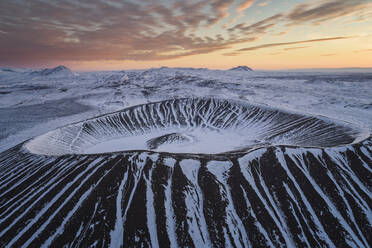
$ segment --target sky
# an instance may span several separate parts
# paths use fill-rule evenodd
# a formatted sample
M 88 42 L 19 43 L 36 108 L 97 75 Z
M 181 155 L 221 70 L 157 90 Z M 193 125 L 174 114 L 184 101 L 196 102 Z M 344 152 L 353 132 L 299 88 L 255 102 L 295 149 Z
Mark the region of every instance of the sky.
M 244 65 L 257 69 L 333 68 L 354 67 L 372 67 L 372 0 L 204 0 L 144 0 L 140 1 L 117 0 L 0 0 L 0 67 L 23 67 L 40 68 L 64 65 L 76 70 L 107 70 L 138 69 L 165 66 L 225 69 L 240 65 Z

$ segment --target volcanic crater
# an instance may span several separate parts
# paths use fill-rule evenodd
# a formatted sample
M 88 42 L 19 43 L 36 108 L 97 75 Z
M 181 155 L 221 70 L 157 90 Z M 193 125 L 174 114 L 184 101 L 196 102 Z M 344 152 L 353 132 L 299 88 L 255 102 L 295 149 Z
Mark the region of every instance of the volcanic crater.
M 221 99 L 187 98 L 143 104 L 59 128 L 20 144 L 0 154 L 0 247 L 214 247 L 368 247 L 372 242 L 372 172 L 372 138 L 357 126 L 322 117 L 299 114 L 244 102 Z
M 158 152 L 207 154 L 219 154 L 249 151 L 253 148 L 274 145 L 286 145 L 304 147 L 329 147 L 343 145 L 354 142 L 362 133 L 358 128 L 350 125 L 337 123 L 327 118 L 302 115 L 261 106 L 252 105 L 244 102 L 219 99 L 184 98 L 145 104 L 132 107 L 113 113 L 63 127 L 35 138 L 24 145 L 31 153 L 50 155 L 77 154 L 89 154 L 136 150 L 148 150 Z

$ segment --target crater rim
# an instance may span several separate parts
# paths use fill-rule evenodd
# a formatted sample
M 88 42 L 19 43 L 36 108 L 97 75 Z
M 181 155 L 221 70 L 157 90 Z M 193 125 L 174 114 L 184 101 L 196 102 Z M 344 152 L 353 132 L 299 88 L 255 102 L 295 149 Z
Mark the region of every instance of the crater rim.
M 355 123 L 352 123 L 320 115 L 313 115 L 305 113 L 300 113 L 295 111 L 277 108 L 270 106 L 247 102 L 249 101 L 227 99 L 223 98 L 207 97 L 191 97 L 189 98 L 176 98 L 134 105 L 117 111 L 92 117 L 85 120 L 72 123 L 65 125 L 25 141 L 22 146 L 25 151 L 34 154 L 51 156 L 74 155 L 96 155 L 121 154 L 125 153 L 144 152 L 154 154 L 162 154 L 172 156 L 185 156 L 208 157 L 224 157 L 245 154 L 255 150 L 263 148 L 278 147 L 307 148 L 330 148 L 346 146 L 361 142 L 369 137 L 370 135 L 369 131 Z M 35 149 L 40 138 L 67 128 L 86 124 L 87 122 L 100 120 L 107 117 L 111 117 L 124 112 L 133 111 L 134 109 L 156 104 L 176 102 L 174 101 L 211 101 L 224 102 L 230 105 L 239 105 L 250 108 L 257 108 L 264 111 L 270 111 L 295 116 L 299 118 L 313 118 L 321 122 L 332 124 L 336 127 L 348 129 L 354 134 L 349 136 L 352 138 L 352 141 L 339 144 L 335 144 L 330 146 L 314 145 L 279 144 L 271 144 L 247 146 L 245 150 L 241 151 L 225 151 L 213 153 L 197 152 L 175 152 L 159 151 L 148 149 L 129 149 L 91 153 L 77 152 L 57 152 L 49 151 L 43 152 L 39 149 Z

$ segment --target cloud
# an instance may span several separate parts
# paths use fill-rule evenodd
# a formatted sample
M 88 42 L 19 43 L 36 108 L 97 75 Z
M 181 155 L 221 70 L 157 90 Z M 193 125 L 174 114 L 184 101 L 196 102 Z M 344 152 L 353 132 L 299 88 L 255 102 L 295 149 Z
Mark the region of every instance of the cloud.
M 219 0 L 179 1 L 166 5 L 160 1 L 152 1 L 141 3 L 95 0 L 82 2 L 72 1 L 44 1 L 40 0 L 28 1 L 14 1 L 6 0 L 0 2 L 0 28 L 1 32 L 0 47 L 1 63 L 31 63 L 36 60 L 43 62 L 54 61 L 133 60 L 163 60 L 208 53 L 228 48 L 235 44 L 252 41 L 253 37 L 228 35 L 223 36 L 219 34 L 208 36 L 198 34 L 195 32 L 216 23 L 227 16 L 227 10 L 233 4 L 232 0 Z
M 308 23 L 315 25 L 331 21 L 337 18 L 351 15 L 356 18 L 355 21 L 365 20 L 370 15 L 371 17 L 372 3 L 365 0 L 352 0 L 348 1 L 334 0 L 320 0 L 307 3 L 298 4 L 294 6 L 294 8 L 286 12 L 276 14 L 263 20 L 257 22 L 253 24 L 239 23 L 227 30 L 230 32 L 234 32 L 238 31 L 243 35 L 255 33 L 265 34 L 270 29 L 276 28 L 281 24 L 287 28 L 276 34 L 280 36 L 287 34 L 290 26 L 296 26 Z M 243 10 L 247 7 L 250 7 L 254 1 L 248 0 L 239 5 L 238 10 Z M 263 2 L 258 4 L 265 5 L 269 2 Z
M 254 4 L 255 0 L 244 0 L 244 2 L 240 4 L 237 8 L 237 12 L 242 12 L 247 9 L 251 7 Z
M 229 7 L 233 5 L 234 1 L 235 0 L 214 0 L 209 2 L 211 2 L 210 8 L 211 8 L 212 17 L 209 17 L 207 20 L 208 25 L 213 25 L 224 19 L 229 16 L 228 9 Z
M 294 50 L 308 48 L 311 46 L 302 46 L 300 47 L 294 47 L 284 48 L 283 50 L 287 51 L 290 50 Z
M 234 32 L 238 32 L 242 35 L 264 34 L 271 28 L 273 27 L 282 19 L 283 15 L 281 14 L 277 14 L 272 16 L 271 16 L 255 23 L 249 25 L 244 23 L 237 24 L 234 26 L 228 29 L 228 32 L 232 33 Z
M 287 34 L 288 32 L 288 30 L 284 31 L 283 31 L 274 35 L 278 36 L 282 36 Z
M 319 42 L 331 41 L 336 40 L 340 40 L 353 38 L 355 38 L 350 36 L 348 37 L 333 37 L 317 39 L 308 40 L 296 41 L 292 42 L 274 43 L 263 44 L 261 45 L 249 47 L 237 50 L 238 51 L 251 51 L 256 50 L 273 47 L 284 46 L 298 44 L 310 43 Z
M 316 24 L 341 16 L 352 14 L 362 15 L 362 8 L 370 6 L 366 1 L 359 0 L 347 1 L 324 0 L 313 3 L 300 4 L 285 13 L 279 13 L 253 23 L 246 22 L 230 24 L 223 22 L 230 14 L 240 15 L 256 1 L 252 0 L 241 0 L 239 6 L 232 0 L 201 0 L 179 1 L 169 0 L 139 1 L 99 0 L 81 1 L 35 0 L 31 1 L 23 0 L 1 0 L 0 5 L 0 64 L 25 65 L 32 65 L 36 62 L 41 63 L 72 61 L 122 60 L 148 61 L 172 59 L 201 54 L 206 54 L 231 48 L 235 45 L 256 41 L 266 35 L 277 33 L 284 35 L 289 28 L 286 24 L 293 25 L 308 23 Z M 242 51 L 256 50 L 268 47 L 296 44 L 308 42 L 317 42 L 317 40 L 296 42 L 263 44 L 243 49 Z M 238 52 L 226 52 L 226 56 L 236 56 Z M 339 39 L 348 37 L 336 37 L 332 39 Z
M 347 16 L 352 14 L 359 15 L 360 19 L 366 9 L 371 9 L 372 3 L 364 0 L 349 0 L 345 1 L 341 0 L 322 0 L 309 3 L 299 4 L 292 10 L 286 15 L 287 20 L 289 23 L 289 25 L 295 25 L 307 23 L 318 25 L 325 22 L 341 17 Z
M 241 54 L 242 53 L 236 52 L 230 52 L 228 53 L 223 53 L 224 56 L 237 56 Z
M 269 1 L 265 1 L 260 3 L 259 2 L 258 6 L 263 7 L 268 5 L 269 3 Z

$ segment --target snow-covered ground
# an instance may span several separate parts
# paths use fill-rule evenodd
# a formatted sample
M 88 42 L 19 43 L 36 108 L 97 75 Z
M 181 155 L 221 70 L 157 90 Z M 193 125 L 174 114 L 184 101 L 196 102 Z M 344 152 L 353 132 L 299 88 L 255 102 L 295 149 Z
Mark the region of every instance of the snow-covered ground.
M 243 100 L 251 103 L 270 106 L 299 113 L 321 115 L 340 120 L 353 123 L 372 131 L 372 69 L 314 70 L 272 71 L 237 71 L 179 68 L 163 68 L 144 70 L 92 72 L 71 72 L 67 67 L 59 67 L 51 69 L 37 70 L 13 68 L 0 69 L 0 152 L 33 137 L 67 124 L 122 109 L 126 107 L 144 103 L 174 98 L 187 97 L 213 97 Z
M 372 71 L 364 70 L 250 71 L 243 67 L 228 71 L 215 71 L 204 69 L 173 69 L 165 68 L 137 71 L 95 72 L 76 73 L 62 66 L 56 68 L 39 70 L 13 69 L 0 69 L 0 152 L 37 135 L 23 146 L 16 146 L 0 153 L 0 242 L 4 247 L 115 246 L 122 244 L 129 247 L 147 246 L 246 247 L 367 247 L 372 243 L 371 187 L 372 135 L 367 138 L 372 129 Z M 330 120 L 319 115 L 341 120 Z M 89 153 L 110 152 L 103 154 Z

